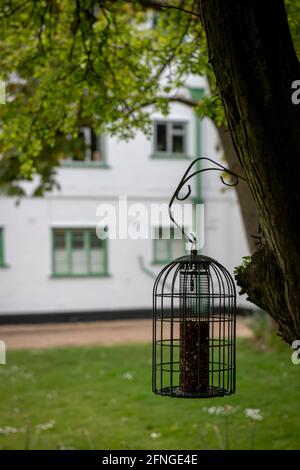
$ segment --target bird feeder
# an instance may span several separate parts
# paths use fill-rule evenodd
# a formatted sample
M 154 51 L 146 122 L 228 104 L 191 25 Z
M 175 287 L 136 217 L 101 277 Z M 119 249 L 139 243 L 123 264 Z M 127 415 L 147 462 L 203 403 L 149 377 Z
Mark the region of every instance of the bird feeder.
M 235 347 L 236 343 L 236 292 L 234 282 L 229 272 L 216 260 L 198 253 L 195 247 L 197 242 L 194 235 L 187 235 L 181 226 L 182 234 L 187 237 L 192 245 L 190 254 L 176 259 L 163 268 L 156 279 L 153 291 L 153 392 L 160 395 L 185 398 L 198 398 L 221 397 L 235 393 L 236 371 Z M 170 219 L 179 227 L 173 216 L 171 208 L 175 199 L 182 200 L 187 198 L 191 192 L 190 184 L 186 197 L 180 197 L 179 192 L 189 179 L 199 172 L 208 170 L 198 170 L 189 176 L 190 169 L 197 160 L 207 160 L 215 164 L 218 168 L 208 168 L 212 170 L 218 169 L 236 178 L 235 182 L 228 184 L 221 178 L 224 184 L 232 186 L 238 183 L 238 176 L 210 159 L 198 158 L 190 165 L 176 190 L 169 204 Z

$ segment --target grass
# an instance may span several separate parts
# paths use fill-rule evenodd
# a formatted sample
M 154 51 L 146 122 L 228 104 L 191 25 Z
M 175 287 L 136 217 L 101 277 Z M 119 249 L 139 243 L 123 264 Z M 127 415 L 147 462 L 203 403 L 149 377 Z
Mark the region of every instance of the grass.
M 250 447 L 251 424 L 242 412 L 246 408 L 259 408 L 264 417 L 256 426 L 256 449 L 300 449 L 300 418 L 299 414 L 300 392 L 300 367 L 291 364 L 291 349 L 285 345 L 273 347 L 267 351 L 261 352 L 248 340 L 240 340 L 238 344 L 238 359 L 237 394 L 231 397 L 211 400 L 185 400 L 154 396 L 151 391 L 151 354 L 150 345 L 131 345 L 107 347 L 85 347 L 7 352 L 7 366 L 0 366 L 0 449 L 91 449 L 214 449 L 220 447 L 218 436 L 222 437 L 225 416 L 209 415 L 207 407 L 229 404 L 240 407 L 235 414 L 227 418 L 230 422 L 228 438 L 230 449 L 246 449 Z

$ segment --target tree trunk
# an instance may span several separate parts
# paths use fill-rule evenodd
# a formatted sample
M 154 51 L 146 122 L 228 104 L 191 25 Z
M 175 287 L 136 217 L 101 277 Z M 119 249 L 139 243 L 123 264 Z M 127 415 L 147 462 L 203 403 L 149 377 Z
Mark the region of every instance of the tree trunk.
M 248 295 L 250 300 L 263 308 L 278 322 L 279 332 L 288 343 L 300 337 L 300 168 L 298 160 L 300 156 L 300 106 L 293 105 L 291 99 L 291 83 L 300 76 L 300 70 L 289 29 L 283 0 L 230 0 L 199 0 L 200 11 L 207 38 L 210 58 L 224 105 L 235 148 L 247 178 L 258 212 L 263 237 L 261 246 L 246 267 L 241 268 L 237 276 L 238 283 Z
M 247 181 L 239 180 L 239 184 L 235 188 L 237 194 L 244 226 L 250 251 L 252 254 L 256 250 L 259 238 L 259 221 L 256 206 Z M 224 152 L 228 168 L 233 172 L 239 175 L 243 175 L 244 171 L 236 152 L 229 129 L 225 126 L 217 127 L 219 136 Z

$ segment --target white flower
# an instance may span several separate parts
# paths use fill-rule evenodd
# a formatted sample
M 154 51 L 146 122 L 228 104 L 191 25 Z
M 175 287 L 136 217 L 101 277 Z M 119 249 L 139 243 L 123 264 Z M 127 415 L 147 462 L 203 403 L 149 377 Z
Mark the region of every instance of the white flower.
M 4 426 L 6 427 L 0 428 L 0 434 L 5 435 L 15 434 L 19 432 L 24 432 L 24 428 L 19 428 L 8 426 Z
M 150 435 L 150 436 L 152 439 L 156 439 L 161 437 L 161 434 L 160 433 L 152 432 Z
M 216 414 L 214 415 L 219 415 L 223 413 L 223 407 L 221 406 L 211 406 L 213 407 L 209 407 L 207 410 L 208 413 L 213 415 Z
M 230 405 L 227 405 L 223 406 L 217 406 L 209 407 L 206 411 L 210 414 L 219 416 L 220 415 L 229 415 L 234 413 L 237 411 L 238 407 L 234 407 Z
M 263 419 L 263 415 L 262 415 L 260 410 L 258 409 L 247 408 L 244 410 L 245 416 L 254 421 L 260 421 Z
M 125 372 L 122 376 L 123 379 L 128 380 L 133 380 L 133 374 L 130 372 Z
M 50 420 L 50 421 L 46 423 L 42 423 L 35 426 L 37 427 L 35 427 L 37 431 L 45 431 L 49 430 L 53 428 L 55 424 L 55 422 L 54 420 Z

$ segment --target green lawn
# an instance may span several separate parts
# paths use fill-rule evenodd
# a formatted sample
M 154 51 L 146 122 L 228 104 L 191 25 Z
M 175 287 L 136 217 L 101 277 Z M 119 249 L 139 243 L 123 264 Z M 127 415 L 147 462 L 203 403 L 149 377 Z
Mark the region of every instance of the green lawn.
M 227 417 L 208 414 L 207 407 L 229 404 L 238 408 L 235 414 L 228 417 L 229 427 L 228 433 L 229 447 L 233 449 L 246 449 L 250 447 L 251 423 L 244 415 L 244 408 L 260 408 L 264 420 L 257 422 L 255 449 L 300 449 L 300 367 L 291 363 L 291 348 L 282 345 L 265 352 L 260 351 L 248 341 L 240 340 L 238 344 L 238 361 L 237 394 L 226 399 L 192 400 L 165 398 L 154 395 L 151 391 L 151 354 L 150 345 L 133 345 L 113 347 L 85 347 L 7 352 L 7 365 L 0 367 L 1 384 L 0 403 L 0 449 L 63 449 L 67 448 L 82 449 L 96 448 L 101 449 L 216 449 L 224 445 L 224 424 Z

